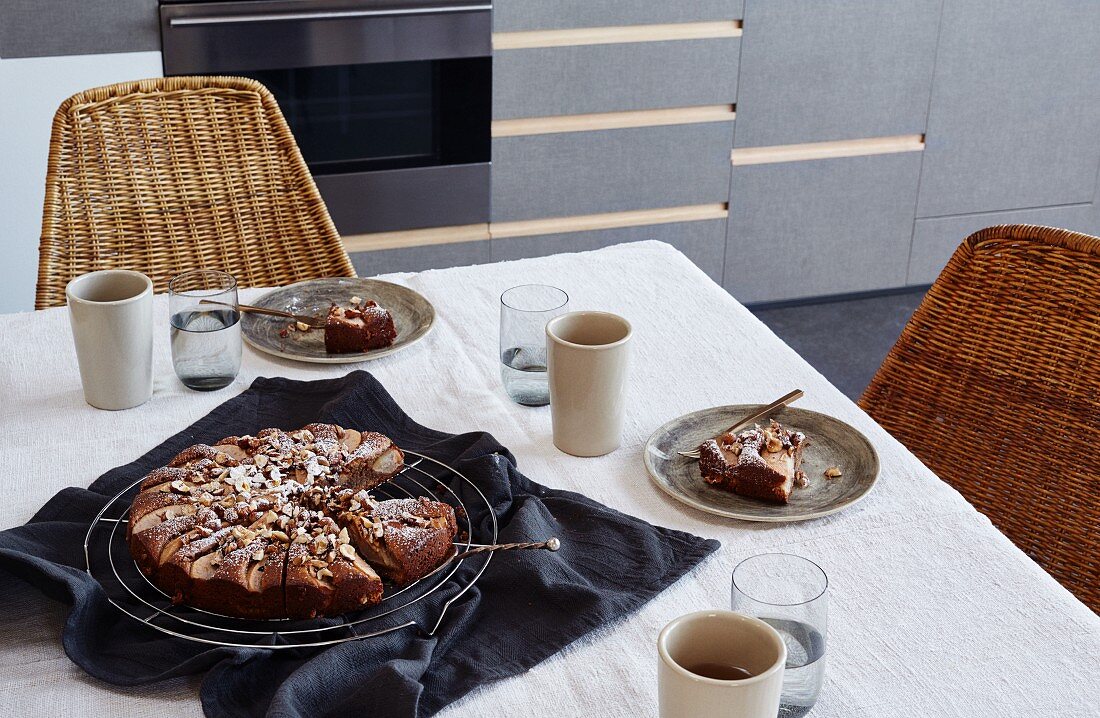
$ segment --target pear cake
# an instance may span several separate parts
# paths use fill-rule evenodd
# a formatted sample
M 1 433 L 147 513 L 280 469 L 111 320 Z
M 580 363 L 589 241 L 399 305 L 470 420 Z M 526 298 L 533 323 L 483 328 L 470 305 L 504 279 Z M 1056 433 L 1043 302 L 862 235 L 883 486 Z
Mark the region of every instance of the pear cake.
M 450 556 L 457 527 L 452 506 L 425 498 L 378 501 L 369 492 L 404 468 L 404 453 L 385 435 L 348 429 L 332 424 L 311 424 L 294 432 L 268 428 L 253 436 L 227 437 L 213 445 L 197 444 L 186 449 L 165 466 L 148 473 L 131 505 L 126 538 L 137 567 L 175 602 L 233 617 L 257 619 L 328 617 L 379 603 L 383 597 L 383 577 L 400 586 L 424 577 Z
M 699 466 L 702 477 L 707 484 L 742 495 L 776 503 L 787 503 L 795 486 L 805 485 L 801 467 L 803 451 L 808 442 L 803 433 L 790 430 L 772 419 L 766 429 L 759 426 L 735 434 L 727 433 L 715 439 L 709 439 L 700 446 Z

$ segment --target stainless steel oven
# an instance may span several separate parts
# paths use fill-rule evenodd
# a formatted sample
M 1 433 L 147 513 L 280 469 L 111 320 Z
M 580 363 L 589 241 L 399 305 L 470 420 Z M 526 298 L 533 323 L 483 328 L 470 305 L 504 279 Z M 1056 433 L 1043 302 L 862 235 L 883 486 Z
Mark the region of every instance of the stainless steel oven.
M 246 76 L 264 83 L 275 95 L 340 233 L 351 234 L 488 222 L 489 214 L 491 87 L 491 4 L 457 0 L 244 0 L 212 2 L 161 0 L 160 11 L 165 75 L 217 74 Z

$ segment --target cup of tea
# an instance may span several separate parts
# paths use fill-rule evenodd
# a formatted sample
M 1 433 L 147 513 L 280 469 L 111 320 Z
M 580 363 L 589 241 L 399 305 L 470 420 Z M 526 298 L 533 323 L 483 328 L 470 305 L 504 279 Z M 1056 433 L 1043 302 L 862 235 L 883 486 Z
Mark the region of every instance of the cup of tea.
M 553 440 L 555 446 L 564 452 L 575 456 L 592 457 L 606 454 L 618 448 L 621 442 L 632 329 L 627 319 L 611 313 L 595 311 L 579 311 L 561 315 L 549 321 L 545 327 Z
M 109 410 L 121 410 L 144 404 L 152 395 L 152 319 L 153 285 L 149 277 L 139 272 L 127 270 L 99 270 L 72 279 L 66 287 L 66 296 L 85 400 L 94 407 Z
M 657 645 L 659 658 L 658 671 L 659 714 L 661 718 L 775 718 L 779 708 L 786 654 L 786 647 L 780 634 L 768 624 L 758 619 L 726 610 L 708 610 L 688 614 L 673 620 L 659 634 Z

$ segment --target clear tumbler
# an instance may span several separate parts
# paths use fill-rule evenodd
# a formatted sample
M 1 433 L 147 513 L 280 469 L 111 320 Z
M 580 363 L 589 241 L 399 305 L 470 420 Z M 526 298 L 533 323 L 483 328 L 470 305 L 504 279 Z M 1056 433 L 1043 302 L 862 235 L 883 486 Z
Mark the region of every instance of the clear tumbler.
M 549 404 L 545 326 L 550 319 L 565 313 L 568 309 L 568 295 L 562 290 L 551 286 L 532 284 L 510 288 L 501 295 L 499 348 L 502 380 L 506 391 L 512 400 L 522 405 L 541 406 Z
M 779 714 L 779 718 L 800 718 L 808 713 L 817 700 L 824 677 L 827 627 L 828 581 L 826 574 L 816 563 L 798 556 L 780 553 L 768 553 L 747 558 L 735 567 L 732 578 L 732 610 L 758 618 L 772 625 L 782 636 L 787 647 L 787 658 Z
M 223 388 L 233 382 L 240 369 L 242 350 L 242 344 L 236 280 L 228 273 L 212 270 L 193 270 L 176 276 L 169 282 L 169 294 L 172 356 L 175 372 L 184 385 L 194 390 L 207 391 Z

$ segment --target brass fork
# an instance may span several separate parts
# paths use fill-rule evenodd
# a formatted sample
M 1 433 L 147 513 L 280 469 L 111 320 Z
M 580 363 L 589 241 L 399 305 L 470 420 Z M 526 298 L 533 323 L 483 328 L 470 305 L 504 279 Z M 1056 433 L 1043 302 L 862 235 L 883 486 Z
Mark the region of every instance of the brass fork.
M 750 415 L 743 418 L 722 433 L 731 433 L 766 416 L 776 410 L 793 402 L 804 395 L 803 390 L 799 389 L 793 391 Z M 679 455 L 696 460 L 700 459 L 700 450 L 698 448 L 688 451 L 677 451 Z
M 311 328 L 317 329 L 325 327 L 325 320 L 323 319 L 306 315 L 297 315 L 289 312 L 243 304 L 231 304 L 204 299 L 198 303 L 205 304 L 217 305 L 235 308 L 242 312 L 254 313 L 288 318 L 307 325 Z

